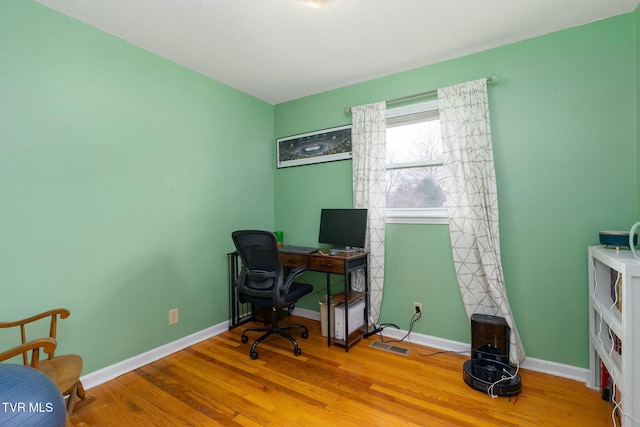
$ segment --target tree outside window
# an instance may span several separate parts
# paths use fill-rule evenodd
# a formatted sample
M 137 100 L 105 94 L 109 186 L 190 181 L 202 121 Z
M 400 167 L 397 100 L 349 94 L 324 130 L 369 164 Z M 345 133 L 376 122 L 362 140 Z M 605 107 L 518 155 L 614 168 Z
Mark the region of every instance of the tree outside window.
M 388 110 L 386 142 L 387 146 L 387 216 L 391 218 L 397 217 L 430 218 L 434 217 L 442 218 L 446 211 L 446 201 L 443 187 L 442 144 L 438 114 L 437 103 L 433 101 L 406 107 Z M 427 220 L 419 222 L 432 222 Z

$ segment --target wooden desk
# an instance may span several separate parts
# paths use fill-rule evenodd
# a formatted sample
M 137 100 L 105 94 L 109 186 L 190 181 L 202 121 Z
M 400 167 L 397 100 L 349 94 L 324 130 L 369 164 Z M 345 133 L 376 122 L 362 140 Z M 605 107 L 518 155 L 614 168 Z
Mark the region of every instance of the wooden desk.
M 339 304 L 344 303 L 345 307 L 345 339 L 336 339 L 328 333 L 327 343 L 330 347 L 332 342 L 342 345 L 347 352 L 349 347 L 363 337 L 368 330 L 369 304 L 368 263 L 368 252 L 363 251 L 352 253 L 341 253 L 337 255 L 326 255 L 319 252 L 308 254 L 297 254 L 281 252 L 279 256 L 284 267 L 295 267 L 308 264 L 310 271 L 326 273 L 326 287 L 327 301 L 333 301 Z M 347 316 L 349 304 L 363 298 L 365 302 L 365 323 L 349 335 L 348 314 Z M 351 273 L 360 270 L 364 270 L 364 292 L 359 292 L 351 289 L 350 285 Z M 331 274 L 342 275 L 344 279 L 344 293 L 331 296 Z M 327 319 L 328 331 L 331 331 L 331 312 L 329 303 L 327 310 Z M 324 250 L 321 252 L 329 252 Z
M 327 343 L 329 347 L 333 343 L 344 346 L 346 351 L 368 331 L 369 303 L 368 262 L 368 252 L 362 251 L 348 254 L 330 255 L 323 255 L 319 252 L 308 254 L 297 254 L 281 252 L 280 257 L 283 266 L 290 268 L 308 264 L 310 271 L 326 273 L 326 289 L 327 301 L 332 301 L 338 304 L 344 303 L 348 314 L 348 305 L 361 299 L 365 301 L 365 324 L 347 335 L 348 327 L 348 316 L 345 316 L 345 340 L 336 339 L 327 333 Z M 236 252 L 227 253 L 228 261 L 229 287 L 229 312 L 231 317 L 229 325 L 229 330 L 256 319 L 253 307 L 249 304 L 240 304 L 235 282 L 241 269 L 241 263 L 240 258 Z M 364 292 L 359 292 L 350 289 L 351 273 L 360 270 L 364 271 Z M 331 296 L 331 274 L 344 276 L 344 292 L 336 295 Z M 332 322 L 330 304 L 327 306 L 327 331 L 331 331 Z

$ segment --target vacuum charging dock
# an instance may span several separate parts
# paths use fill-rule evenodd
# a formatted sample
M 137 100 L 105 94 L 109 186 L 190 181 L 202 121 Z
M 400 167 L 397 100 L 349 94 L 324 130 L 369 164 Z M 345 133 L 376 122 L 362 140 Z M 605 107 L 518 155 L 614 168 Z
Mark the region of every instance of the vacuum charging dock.
M 471 351 L 472 358 L 463 364 L 463 378 L 466 384 L 476 390 L 488 393 L 494 396 L 514 395 L 519 393 L 522 388 L 520 376 L 515 368 L 509 365 L 509 344 L 510 330 L 504 318 L 489 315 L 473 314 L 471 318 L 471 332 L 472 336 Z

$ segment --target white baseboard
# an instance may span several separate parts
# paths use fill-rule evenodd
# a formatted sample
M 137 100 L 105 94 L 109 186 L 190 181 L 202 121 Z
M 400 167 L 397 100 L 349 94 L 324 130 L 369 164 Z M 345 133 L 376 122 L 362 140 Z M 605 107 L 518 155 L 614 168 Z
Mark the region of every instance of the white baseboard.
M 85 375 L 80 377 L 86 390 L 94 387 L 188 347 L 224 332 L 228 330 L 229 322 L 225 321 L 211 327 L 133 357 Z M 581 368 L 549 361 L 527 357 L 520 367 L 529 370 L 553 375 L 587 383 L 589 378 L 588 369 Z M 470 352 L 470 344 L 412 332 L 410 338 L 412 343 L 431 347 L 441 350 L 457 352 Z M 292 314 L 314 320 L 320 321 L 320 313 L 312 310 L 295 308 Z M 383 336 L 395 339 L 401 339 L 408 333 L 406 331 L 388 327 L 383 330 Z
M 585 368 L 580 368 L 573 366 L 545 360 L 527 357 L 521 366 L 522 367 L 529 370 L 553 375 L 582 382 L 583 382 L 587 385 L 589 378 L 589 370 Z
M 321 312 L 305 309 L 303 309 L 295 307 L 293 311 L 292 310 L 292 314 L 297 316 L 302 317 L 313 320 L 319 321 L 321 320 L 320 313 Z
M 216 325 L 151 350 L 114 364 L 82 376 L 81 380 L 86 390 L 94 387 L 160 359 L 188 347 L 224 332 L 228 330 L 230 322 L 226 321 Z
M 588 383 L 589 373 L 588 369 L 558 363 L 530 357 L 526 357 L 520 368 L 552 375 Z M 410 338 L 412 343 L 432 347 L 441 350 L 470 353 L 470 344 L 453 341 L 427 335 L 412 332 Z M 407 333 L 407 331 L 390 328 L 385 328 L 382 335 L 395 339 L 402 339 Z

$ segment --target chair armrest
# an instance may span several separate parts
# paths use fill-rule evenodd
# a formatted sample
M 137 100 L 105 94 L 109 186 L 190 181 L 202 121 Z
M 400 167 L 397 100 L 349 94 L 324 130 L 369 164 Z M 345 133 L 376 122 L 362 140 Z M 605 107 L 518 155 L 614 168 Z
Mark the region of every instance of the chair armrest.
M 48 354 L 53 354 L 56 348 L 57 344 L 55 340 L 51 338 L 42 338 L 33 340 L 0 353 L 0 361 L 4 361 L 23 354 L 32 350 L 31 366 L 38 369 L 39 356 L 39 352 L 41 348 Z
M 309 269 L 308 265 L 302 265 L 291 269 L 282 287 L 281 292 L 285 294 L 288 293 L 290 286 L 294 282 L 296 278 Z
M 298 276 L 304 272 L 310 269 L 308 265 L 301 265 L 290 270 L 289 274 L 286 278 L 291 277 L 293 276 L 294 278 Z
M 50 310 L 27 318 L 15 321 L 7 322 L 0 322 L 0 328 L 4 328 L 13 327 L 24 325 L 44 318 L 53 316 L 58 315 L 61 319 L 65 319 L 69 317 L 70 313 L 69 309 L 60 308 Z

